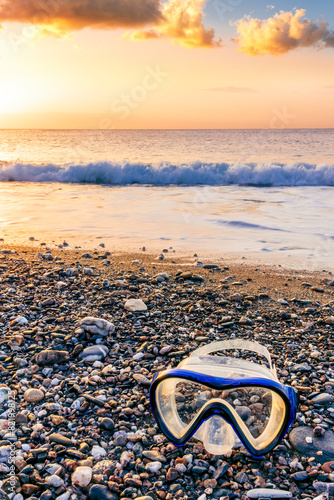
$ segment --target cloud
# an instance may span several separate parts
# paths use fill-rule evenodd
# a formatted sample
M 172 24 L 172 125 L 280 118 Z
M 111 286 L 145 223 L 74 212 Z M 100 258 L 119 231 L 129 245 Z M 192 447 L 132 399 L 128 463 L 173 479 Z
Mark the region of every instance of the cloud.
M 246 87 L 242 87 L 226 86 L 228 87 L 223 87 L 211 88 L 205 89 L 205 90 L 217 92 L 239 93 L 248 93 L 257 92 L 254 89 Z
M 88 27 L 107 29 L 110 28 L 125 28 L 145 26 L 151 23 L 158 23 L 163 20 L 160 7 L 160 0 L 53 0 L 52 2 L 45 0 L 0 0 L 0 22 L 15 22 L 39 24 L 46 27 L 55 28 L 62 30 L 76 30 Z
M 210 48 L 221 46 L 221 40 L 215 38 L 215 33 L 213 29 L 206 29 L 203 24 L 203 9 L 207 0 L 170 0 L 163 3 L 161 12 L 164 20 L 159 26 L 145 30 L 135 31 L 131 33 L 127 33 L 124 37 L 132 40 L 143 40 L 155 38 L 169 38 L 174 42 L 189 48 L 202 47 Z
M 246 16 L 236 22 L 238 37 L 234 39 L 239 45 L 239 50 L 253 56 L 269 54 L 274 55 L 282 54 L 300 47 L 313 47 L 317 48 L 334 47 L 334 32 L 330 30 L 326 21 L 316 22 L 306 18 L 302 19 L 306 13 L 306 9 L 300 9 L 290 12 L 281 11 L 272 17 L 262 21 Z
M 157 38 L 168 38 L 187 47 L 212 47 L 220 45 L 220 41 L 215 39 L 214 29 L 206 29 L 203 24 L 203 9 L 207 0 L 51 0 L 0 0 L 0 23 L 9 22 L 31 23 L 37 28 L 36 33 L 37 37 L 51 35 L 58 37 L 67 36 L 72 31 L 86 28 L 101 29 L 114 29 L 121 28 L 137 30 L 126 36 L 133 40 L 139 40 Z

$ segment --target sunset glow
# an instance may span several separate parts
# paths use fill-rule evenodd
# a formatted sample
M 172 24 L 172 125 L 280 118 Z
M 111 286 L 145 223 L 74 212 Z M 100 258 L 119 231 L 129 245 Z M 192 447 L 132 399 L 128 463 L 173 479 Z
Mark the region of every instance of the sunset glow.
M 296 6 L 284 1 L 284 8 L 269 5 L 259 0 L 248 6 L 241 2 L 220 2 L 216 0 L 171 0 L 162 2 L 158 0 L 133 1 L 100 0 L 92 9 L 84 8 L 81 0 L 72 1 L 56 0 L 52 8 L 48 2 L 41 1 L 39 10 L 22 0 L 3 0 L 0 6 L 0 49 L 1 53 L 0 108 L 2 128 L 211 128 L 330 128 L 334 126 L 334 78 L 333 74 L 334 52 L 334 13 L 328 2 L 319 1 L 316 6 L 308 0 Z

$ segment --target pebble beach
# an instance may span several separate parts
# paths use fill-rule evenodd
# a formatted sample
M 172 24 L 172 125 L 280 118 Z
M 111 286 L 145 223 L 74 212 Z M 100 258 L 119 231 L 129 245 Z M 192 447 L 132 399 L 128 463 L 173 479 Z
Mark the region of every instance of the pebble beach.
M 133 253 L 111 253 L 102 248 L 93 251 L 73 250 L 42 245 L 18 246 L 0 243 L 0 499 L 83 500 L 169 500 L 174 499 L 193 500 L 267 498 L 324 499 L 334 497 L 334 277 L 329 270 L 313 272 L 271 266 L 248 264 L 246 260 L 211 259 L 201 262 L 197 256 L 177 257 L 168 248 L 152 254 L 143 250 Z M 296 421 L 289 433 L 273 451 L 260 459 L 253 458 L 242 446 L 223 456 L 208 455 L 201 442 L 193 438 L 183 447 L 177 448 L 169 442 L 156 425 L 149 405 L 149 386 L 154 373 L 176 366 L 194 350 L 204 344 L 230 338 L 240 338 L 260 342 L 269 349 L 281 382 L 296 387 L 300 393 L 300 404 Z

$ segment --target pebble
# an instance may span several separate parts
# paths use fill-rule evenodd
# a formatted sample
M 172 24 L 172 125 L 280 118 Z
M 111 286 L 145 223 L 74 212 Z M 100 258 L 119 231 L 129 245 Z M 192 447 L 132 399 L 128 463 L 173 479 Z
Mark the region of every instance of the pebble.
M 89 500 L 118 500 L 118 495 L 110 491 L 108 487 L 103 485 L 98 484 L 94 484 L 90 489 L 89 494 Z
M 100 425 L 101 428 L 109 431 L 113 430 L 115 426 L 113 420 L 107 417 L 106 417 L 101 420 Z
M 124 308 L 130 312 L 145 311 L 147 310 L 147 307 L 145 303 L 140 299 L 130 299 L 124 304 Z
M 22 326 L 25 325 L 27 325 L 29 321 L 23 316 L 19 316 L 15 318 L 15 322 Z
M 69 446 L 73 445 L 72 440 L 65 436 L 59 433 L 52 433 L 49 437 L 50 442 L 52 442 L 60 444 L 65 446 Z
M 318 395 L 317 395 L 312 398 L 312 402 L 318 405 L 325 405 L 330 404 L 334 402 L 334 396 L 328 393 L 322 393 Z
M 24 394 L 24 399 L 29 402 L 38 402 L 45 398 L 43 397 L 45 396 L 44 392 L 38 389 L 37 389 L 29 388 L 31 389 L 27 389 Z
M 133 377 L 138 383 L 139 384 L 149 386 L 150 384 L 150 380 L 145 376 L 139 373 L 135 373 L 133 376 Z
M 315 437 L 312 427 L 304 426 L 296 427 L 290 431 L 289 440 L 294 448 L 305 456 L 314 456 L 318 451 L 322 451 L 322 455 L 317 455 L 317 461 L 324 463 L 334 457 L 334 432 L 330 430 L 326 431 L 323 437 Z
M 91 346 L 86 348 L 79 354 L 78 358 L 87 362 L 101 361 L 102 360 L 107 356 L 108 352 L 109 351 L 107 347 L 103 345 L 94 345 L 96 346 Z
M 57 475 L 51 475 L 46 478 L 46 483 L 53 487 L 58 488 L 64 485 L 64 480 L 60 477 Z
M 67 351 L 51 350 L 43 350 L 37 354 L 35 358 L 35 362 L 40 366 L 43 366 L 51 364 L 60 364 L 65 362 L 68 361 L 69 357 L 69 353 Z
M 290 491 L 275 489 L 257 488 L 259 489 L 252 489 L 248 491 L 247 492 L 247 496 L 252 499 L 256 499 L 263 498 L 263 499 L 270 498 L 277 499 L 275 498 L 281 499 L 288 498 L 292 498 L 293 495 Z
M 107 337 L 115 332 L 115 325 L 107 320 L 91 317 L 86 317 L 79 321 L 78 327 L 82 330 L 86 331 L 92 334 Z
M 84 487 L 88 486 L 91 481 L 92 477 L 92 470 L 90 467 L 84 466 L 80 466 L 78 467 L 77 467 L 72 475 L 71 482 L 72 480 L 72 484 L 77 485 L 81 487 Z
M 146 470 L 152 473 L 156 473 L 160 470 L 162 466 L 161 462 L 157 461 L 153 462 L 150 462 L 146 464 L 145 469 Z
M 94 458 L 101 457 L 103 457 L 107 455 L 107 453 L 105 449 L 100 446 L 96 445 L 95 445 L 92 447 L 91 454 Z
M 31 262 L 23 252 L 0 255 L 1 309 L 0 374 L 0 488 L 8 491 L 8 460 L 13 442 L 17 443 L 16 482 L 20 497 L 14 499 L 64 500 L 89 498 L 113 500 L 148 497 L 158 500 L 216 498 L 245 500 L 248 491 L 265 487 L 265 499 L 278 492 L 275 486 L 284 488 L 284 495 L 306 500 L 324 494 L 320 489 L 332 484 L 334 477 L 333 459 L 334 393 L 334 358 L 332 313 L 334 289 L 322 279 L 317 280 L 326 291 L 317 295 L 308 287 L 301 287 L 300 273 L 281 269 L 269 271 L 276 275 L 275 287 L 268 274 L 233 265 L 226 279 L 220 280 L 225 270 L 201 268 L 202 279 L 195 276 L 196 263 L 175 263 L 171 260 L 159 262 L 141 253 L 140 264 L 133 266 L 128 258 L 122 265 L 114 257 L 104 267 L 105 256 L 100 249 L 91 253 L 94 264 L 88 274 L 80 253 L 56 249 L 52 260 L 37 258 Z M 298 389 L 301 399 L 296 422 L 288 437 L 260 461 L 249 456 L 242 447 L 220 457 L 207 454 L 201 442 L 192 438 L 185 447 L 175 448 L 159 430 L 152 417 L 149 400 L 149 388 L 152 376 L 166 368 L 174 368 L 196 348 L 209 342 L 230 338 L 254 340 L 267 346 L 272 354 L 281 381 Z M 8 382 L 12 378 L 16 407 L 15 438 L 9 433 Z M 242 404 L 242 398 L 235 397 L 232 403 L 245 423 L 252 415 L 252 409 Z M 140 300 L 149 308 L 130 315 L 124 305 L 129 300 Z M 44 398 L 37 402 L 27 401 L 24 396 L 29 389 L 42 391 Z M 87 472 L 81 485 L 71 481 L 81 474 L 80 469 Z M 47 483 L 52 475 L 60 478 L 58 487 Z M 19 316 L 26 318 L 27 323 L 21 325 L 14 320 Z M 180 406 L 190 404 L 180 396 L 177 402 Z M 261 402 L 256 395 L 253 404 L 260 409 Z M 314 272 L 308 279 L 317 285 Z

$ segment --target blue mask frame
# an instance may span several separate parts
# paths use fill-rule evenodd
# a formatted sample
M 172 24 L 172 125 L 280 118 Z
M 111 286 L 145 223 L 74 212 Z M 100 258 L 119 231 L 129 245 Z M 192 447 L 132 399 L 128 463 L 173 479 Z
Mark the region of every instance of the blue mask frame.
M 187 443 L 200 427 L 204 421 L 215 415 L 218 415 L 231 425 L 242 443 L 251 455 L 258 458 L 273 450 L 285 436 L 289 428 L 295 420 L 297 410 L 299 403 L 299 394 L 297 390 L 291 387 L 285 386 L 273 380 L 262 378 L 243 378 L 227 379 L 208 375 L 183 369 L 176 368 L 158 373 L 153 378 L 150 389 L 150 399 L 151 409 L 156 422 L 163 433 L 175 446 L 182 446 Z M 285 418 L 277 435 L 267 447 L 260 450 L 256 449 L 249 440 L 238 423 L 232 411 L 225 405 L 216 401 L 206 403 L 199 412 L 188 429 L 181 438 L 177 438 L 170 430 L 164 422 L 159 412 L 156 399 L 157 389 L 160 383 L 170 378 L 184 379 L 191 382 L 199 383 L 215 390 L 224 390 L 236 388 L 256 386 L 276 392 L 282 399 L 286 406 Z

